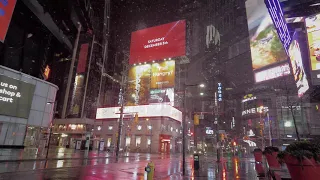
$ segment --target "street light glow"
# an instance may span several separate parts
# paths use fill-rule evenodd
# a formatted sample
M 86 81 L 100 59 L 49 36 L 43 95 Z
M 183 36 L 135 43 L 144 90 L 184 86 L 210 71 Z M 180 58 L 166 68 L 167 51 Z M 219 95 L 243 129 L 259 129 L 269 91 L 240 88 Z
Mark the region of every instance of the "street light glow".
M 205 93 L 200 93 L 201 96 L 205 95 L 203 94 Z
M 206 86 L 203 84 L 198 85 L 202 88 Z

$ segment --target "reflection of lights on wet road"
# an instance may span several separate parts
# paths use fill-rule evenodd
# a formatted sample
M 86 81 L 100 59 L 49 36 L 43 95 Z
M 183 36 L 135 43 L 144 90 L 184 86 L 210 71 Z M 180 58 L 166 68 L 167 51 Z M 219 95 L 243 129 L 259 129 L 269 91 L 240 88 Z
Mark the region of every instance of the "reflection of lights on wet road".
M 58 160 L 57 163 L 56 167 L 59 168 L 63 167 L 64 160 Z
M 125 160 L 126 163 L 129 162 L 129 157 L 126 157 Z
M 223 169 L 223 173 L 222 174 L 223 180 L 226 180 L 226 170 L 224 166 Z

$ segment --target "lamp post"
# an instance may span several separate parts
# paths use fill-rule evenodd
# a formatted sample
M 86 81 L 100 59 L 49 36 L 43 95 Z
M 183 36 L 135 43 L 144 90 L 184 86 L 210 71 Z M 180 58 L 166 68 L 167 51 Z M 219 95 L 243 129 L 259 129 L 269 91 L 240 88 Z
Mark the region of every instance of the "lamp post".
M 190 85 L 184 84 L 184 90 L 183 107 L 183 111 L 182 128 L 182 156 L 183 154 L 182 161 L 183 170 L 182 174 L 185 175 L 185 144 L 186 146 L 185 139 L 186 123 L 186 118 L 187 114 L 186 107 L 186 98 L 187 88 L 189 87 L 200 86 L 198 87 L 203 88 L 206 86 L 203 84 L 196 84 Z
M 52 132 L 52 128 L 54 124 L 55 115 L 56 109 L 56 102 L 47 102 L 47 105 L 51 105 L 55 106 L 53 108 L 53 112 L 51 122 L 49 133 L 48 140 L 48 144 L 47 149 L 46 156 L 45 160 L 46 159 L 44 167 L 46 167 L 47 163 L 47 160 L 50 147 L 51 136 Z
M 149 122 L 148 128 L 146 129 L 149 129 L 150 133 L 150 146 L 149 144 L 150 148 L 149 150 L 150 152 L 149 151 L 150 155 L 152 151 L 151 145 L 152 147 L 152 136 L 153 136 L 152 132 L 152 128 L 151 121 L 150 122 L 148 118 L 145 120 Z

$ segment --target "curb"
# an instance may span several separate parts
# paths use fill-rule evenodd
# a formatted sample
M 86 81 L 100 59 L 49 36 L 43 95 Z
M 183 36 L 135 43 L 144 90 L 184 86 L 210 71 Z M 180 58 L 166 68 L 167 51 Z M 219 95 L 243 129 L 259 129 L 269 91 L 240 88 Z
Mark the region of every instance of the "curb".
M 45 159 L 47 158 L 29 159 L 18 159 L 4 160 L 0 160 L 0 163 L 9 162 L 19 162 L 34 161 L 38 161 L 55 160 L 71 160 L 88 159 L 102 159 L 113 158 L 117 158 L 113 156 L 108 156 L 110 157 L 87 157 L 71 158 L 49 158 Z M 134 156 L 122 156 L 119 158 L 132 157 L 136 157 Z

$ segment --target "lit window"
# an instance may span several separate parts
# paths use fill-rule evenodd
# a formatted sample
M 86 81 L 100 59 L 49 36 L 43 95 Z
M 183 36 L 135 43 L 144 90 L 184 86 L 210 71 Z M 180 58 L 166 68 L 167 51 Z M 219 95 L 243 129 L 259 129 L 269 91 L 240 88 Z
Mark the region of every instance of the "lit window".
M 76 129 L 76 125 L 74 124 L 72 124 L 71 127 L 72 130 L 75 130 Z
M 291 121 L 286 121 L 284 124 L 285 127 L 291 127 L 292 125 Z
M 141 124 L 140 126 L 139 124 L 137 127 L 137 131 L 138 129 L 140 131 L 142 128 Z
M 149 136 L 147 139 L 147 145 L 151 145 L 151 138 Z
M 171 127 L 170 129 L 171 133 L 173 131 L 173 127 Z
M 152 126 L 150 125 L 148 125 L 148 129 L 151 130 L 152 128 Z
M 101 130 L 101 126 L 98 126 L 97 129 L 99 132 Z
M 141 137 L 140 136 L 136 136 L 136 147 L 139 147 L 141 143 Z
M 109 126 L 108 129 L 111 130 L 113 129 L 113 126 Z
M 176 129 L 176 133 L 178 133 L 178 129 Z

